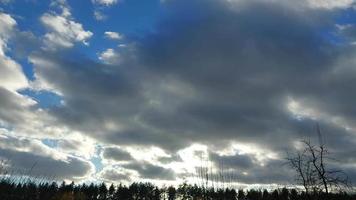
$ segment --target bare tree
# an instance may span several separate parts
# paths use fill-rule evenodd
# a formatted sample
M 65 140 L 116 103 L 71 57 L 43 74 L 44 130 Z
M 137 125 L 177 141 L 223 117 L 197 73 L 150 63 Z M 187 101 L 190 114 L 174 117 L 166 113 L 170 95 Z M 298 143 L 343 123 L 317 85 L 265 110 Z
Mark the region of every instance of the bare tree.
M 317 125 L 317 132 L 319 140 L 319 144 L 317 145 L 312 144 L 310 140 L 303 140 L 302 143 L 304 148 L 292 155 L 290 154 L 287 155 L 287 160 L 292 169 L 293 169 L 297 172 L 296 178 L 299 183 L 302 184 L 307 194 L 311 192 L 315 193 L 318 192 L 324 192 L 327 194 L 331 191 L 338 190 L 342 190 L 346 188 L 349 188 L 350 184 L 348 177 L 342 170 L 332 169 L 329 168 L 328 161 L 337 161 L 334 159 L 330 158 L 330 154 L 323 140 L 319 125 Z
M 315 177 L 315 174 L 312 167 L 312 163 L 308 160 L 307 156 L 304 151 L 302 152 L 297 152 L 295 156 L 291 156 L 289 153 L 287 157 L 288 163 L 296 172 L 297 173 L 296 178 L 299 184 L 303 185 L 304 189 L 305 189 L 306 193 L 309 193 L 316 190 L 315 185 L 317 177 Z

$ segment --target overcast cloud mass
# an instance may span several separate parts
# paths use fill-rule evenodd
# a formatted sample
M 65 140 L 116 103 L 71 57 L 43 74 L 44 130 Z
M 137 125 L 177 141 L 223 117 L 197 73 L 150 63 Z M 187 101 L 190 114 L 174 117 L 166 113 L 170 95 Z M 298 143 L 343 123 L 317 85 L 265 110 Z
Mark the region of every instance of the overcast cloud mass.
M 326 143 L 332 155 L 338 158 L 337 166 L 347 172 L 352 180 L 356 182 L 356 106 L 356 22 L 355 2 L 351 0 L 339 1 L 303 0 L 299 1 L 267 0 L 197 0 L 138 1 L 90 0 L 79 3 L 73 0 L 31 1 L 7 0 L 0 3 L 0 159 L 6 159 L 11 167 L 24 171 L 34 165 L 33 175 L 38 176 L 54 177 L 59 180 L 122 182 L 126 183 L 143 180 L 159 183 L 180 183 L 184 180 L 196 181 L 196 169 L 208 162 L 213 171 L 224 167 L 238 185 L 280 184 L 285 185 L 294 183 L 294 172 L 284 165 L 286 152 L 296 150 L 301 139 L 316 139 L 316 123 L 320 125 Z

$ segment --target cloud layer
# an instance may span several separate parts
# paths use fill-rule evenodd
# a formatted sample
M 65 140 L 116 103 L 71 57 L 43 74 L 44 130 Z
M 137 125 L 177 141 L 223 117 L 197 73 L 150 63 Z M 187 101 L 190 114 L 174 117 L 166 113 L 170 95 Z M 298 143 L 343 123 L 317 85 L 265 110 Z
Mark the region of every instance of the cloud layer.
M 94 33 L 74 18 L 71 10 L 65 1 L 57 1 L 50 6 L 50 10 L 39 17 L 46 33 L 37 36 L 39 45 L 26 56 L 34 70 L 34 80 L 29 81 L 16 61 L 6 54 L 8 45 L 17 40 L 10 35 L 20 35 L 15 19 L 4 13 L 0 13 L 0 64 L 4 66 L 0 70 L 0 100 L 2 107 L 0 111 L 0 125 L 8 131 L 14 129 L 4 138 L 12 142 L 25 143 L 34 148 L 48 148 L 55 153 L 48 155 L 43 150 L 36 154 L 34 149 L 21 150 L 20 145 L 13 149 L 0 142 L 0 157 L 8 158 L 17 166 L 26 167 L 32 159 L 45 163 L 39 171 L 50 173 L 49 169 L 56 166 L 58 177 L 68 179 L 83 179 L 93 174 L 91 159 L 95 158 L 102 161 L 102 170 L 95 161 L 98 172 L 94 177 L 107 181 L 131 181 L 139 179 L 179 181 L 182 175 L 191 176 L 201 164 L 198 154 L 209 158 L 213 167 L 217 169 L 221 163 L 237 177 L 236 182 L 243 184 L 287 184 L 293 181 L 293 174 L 283 163 L 285 152 L 295 149 L 297 140 L 316 137 L 314 126 L 318 122 L 322 128 L 327 145 L 343 163 L 339 167 L 347 169 L 350 174 L 356 174 L 355 161 L 352 157 L 356 146 L 355 127 L 354 91 L 356 76 L 355 69 L 354 24 L 341 24 L 335 21 L 335 15 L 341 15 L 344 9 L 353 5 L 352 1 L 329 2 L 311 1 L 302 1 L 298 3 L 277 1 L 242 1 L 185 0 L 181 1 L 167 1 L 162 4 L 163 13 L 155 28 L 139 36 L 122 35 L 115 32 L 103 32 L 104 36 L 112 42 L 124 42 L 124 46 L 109 46 L 89 56 L 83 52 L 87 46 L 83 49 L 75 48 L 78 43 L 88 44 Z M 20 92 L 24 88 L 32 91 L 48 92 L 61 98 L 61 104 L 43 110 L 38 107 L 41 103 Z M 111 5 L 117 1 L 93 1 L 94 4 Z M 53 144 L 47 145 L 37 143 L 47 139 L 53 140 Z M 140 157 L 137 152 L 149 152 L 146 157 Z

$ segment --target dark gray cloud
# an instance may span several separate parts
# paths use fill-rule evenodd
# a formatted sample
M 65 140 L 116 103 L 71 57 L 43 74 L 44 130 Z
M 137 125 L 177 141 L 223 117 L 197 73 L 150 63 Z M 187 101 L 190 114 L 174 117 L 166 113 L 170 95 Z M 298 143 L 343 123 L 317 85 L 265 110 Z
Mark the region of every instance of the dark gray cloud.
M 233 155 L 227 155 L 221 156 L 215 153 L 210 153 L 209 158 L 219 166 L 228 169 L 247 169 L 251 168 L 256 164 L 258 164 L 258 162 L 256 161 L 251 157 L 247 155 L 242 154 L 240 155 L 237 154 Z
M 280 184 L 285 185 L 292 182 L 294 179 L 294 171 L 290 169 L 285 160 L 275 159 L 269 159 L 265 161 L 258 161 L 254 155 L 243 155 L 221 156 L 217 154 L 211 153 L 209 157 L 218 170 L 218 173 L 212 175 L 219 181 L 231 181 L 240 183 L 245 184 L 253 184 L 257 183 L 264 184 Z
M 237 171 L 237 181 L 239 181 L 248 184 L 260 183 L 265 184 L 276 184 L 287 185 L 292 182 L 294 181 L 294 171 L 287 167 L 284 160 L 269 160 L 265 165 L 261 166 L 262 165 L 257 165 L 247 171 L 247 174 L 244 174 L 240 172 L 242 171 Z
M 159 157 L 158 160 L 160 162 L 163 164 L 168 164 L 174 162 L 181 162 L 183 161 L 181 157 L 179 155 L 175 154 L 173 155 L 170 156 L 172 157 Z
M 128 169 L 134 170 L 138 172 L 140 177 L 141 178 L 148 179 L 167 180 L 175 180 L 175 174 L 173 170 L 171 169 L 169 169 L 146 162 L 130 162 L 132 163 L 122 165 L 123 168 Z
M 320 36 L 320 28 L 329 25 L 328 17 L 320 20 L 324 13 L 304 11 L 303 16 L 298 11 L 284 5 L 259 3 L 253 2 L 240 9 L 227 8 L 223 3 L 210 2 L 206 7 L 193 7 L 198 10 L 197 15 L 191 15 L 187 18 L 177 14 L 172 16 L 158 28 L 159 32 L 148 36 L 141 42 L 140 51 L 142 63 L 168 83 L 172 82 L 185 83 L 192 91 L 192 97 L 188 99 L 184 96 L 165 96 L 161 100 L 168 105 L 173 102 L 171 107 L 155 107 L 149 109 L 140 116 L 142 121 L 168 132 L 173 132 L 191 140 L 204 141 L 216 143 L 217 135 L 220 141 L 234 139 L 257 142 L 269 140 L 273 135 L 273 141 L 269 141 L 272 147 L 283 141 L 288 142 L 299 136 L 298 131 L 312 126 L 309 120 L 294 120 L 286 108 L 286 97 L 291 96 L 309 95 L 318 98 L 319 88 L 323 87 L 320 79 L 332 68 L 331 61 L 338 53 L 329 43 Z M 184 13 L 183 9 L 178 6 L 177 13 Z M 306 16 L 314 16 L 313 20 L 305 20 Z M 178 3 L 182 6 L 189 3 Z
M 105 159 L 110 159 L 116 161 L 129 161 L 133 160 L 133 158 L 130 153 L 121 149 L 113 147 L 108 147 L 103 150 L 102 157 Z
M 130 174 L 126 173 L 120 172 L 116 169 L 105 169 L 100 172 L 100 178 L 105 180 L 107 181 L 116 182 L 131 181 Z

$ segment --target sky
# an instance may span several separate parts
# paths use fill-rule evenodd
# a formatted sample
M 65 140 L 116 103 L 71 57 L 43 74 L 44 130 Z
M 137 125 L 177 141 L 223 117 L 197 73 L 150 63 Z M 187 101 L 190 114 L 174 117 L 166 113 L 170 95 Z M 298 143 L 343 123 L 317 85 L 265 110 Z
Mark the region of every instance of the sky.
M 29 175 L 69 181 L 84 182 L 130 183 L 136 181 L 149 181 L 159 184 L 174 184 L 198 181 L 197 168 L 208 167 L 214 174 L 224 169 L 228 176 L 233 175 L 234 184 L 245 187 L 295 184 L 294 171 L 285 164 L 286 153 L 298 150 L 301 140 L 317 140 L 316 124 L 321 128 L 324 141 L 335 160 L 329 164 L 344 170 L 356 183 L 356 109 L 355 105 L 356 75 L 356 2 L 352 0 L 302 0 L 298 1 L 272 0 L 100 0 L 0 0 L 0 159 L 18 175 L 34 166 Z

